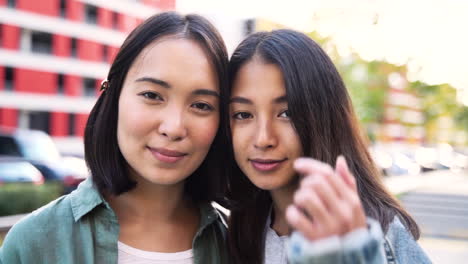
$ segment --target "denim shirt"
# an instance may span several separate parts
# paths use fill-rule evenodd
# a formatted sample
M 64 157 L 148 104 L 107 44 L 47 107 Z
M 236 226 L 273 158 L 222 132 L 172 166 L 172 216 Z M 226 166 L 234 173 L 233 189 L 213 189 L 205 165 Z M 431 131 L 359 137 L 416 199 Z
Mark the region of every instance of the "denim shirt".
M 425 253 L 400 221 L 398 217 L 395 217 L 384 237 L 381 227 L 379 223 L 372 219 L 368 219 L 368 229 L 359 230 L 346 235 L 342 238 L 334 237 L 322 240 L 311 242 L 297 232 L 292 234 L 288 247 L 288 258 L 290 264 L 333 264 L 337 263 L 350 264 L 414 264 L 412 263 L 425 264 L 432 263 Z
M 35 211 L 13 226 L 7 235 L 0 250 L 0 263 L 6 264 L 35 263 L 78 263 L 82 264 L 101 263 L 117 263 L 118 257 L 118 248 L 119 226 L 117 218 L 113 211 L 94 186 L 92 181 L 89 177 L 72 193 L 62 197 Z M 218 212 L 209 204 L 202 204 L 200 208 L 201 219 L 199 228 L 192 242 L 195 264 L 210 263 L 227 263 L 228 261 L 225 239 L 227 234 L 226 229 Z

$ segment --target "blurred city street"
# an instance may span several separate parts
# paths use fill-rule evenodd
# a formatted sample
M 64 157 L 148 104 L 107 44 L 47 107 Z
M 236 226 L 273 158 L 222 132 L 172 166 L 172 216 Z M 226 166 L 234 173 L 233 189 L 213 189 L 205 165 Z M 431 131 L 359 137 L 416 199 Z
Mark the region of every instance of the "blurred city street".
M 385 179 L 385 183 L 390 190 L 395 194 L 399 196 L 405 207 L 415 218 L 421 228 L 422 234 L 421 238 L 419 242 L 434 263 L 448 263 L 455 264 L 460 263 L 465 263 L 468 258 L 468 170 L 455 172 L 448 170 L 442 170 L 411 176 L 394 176 Z

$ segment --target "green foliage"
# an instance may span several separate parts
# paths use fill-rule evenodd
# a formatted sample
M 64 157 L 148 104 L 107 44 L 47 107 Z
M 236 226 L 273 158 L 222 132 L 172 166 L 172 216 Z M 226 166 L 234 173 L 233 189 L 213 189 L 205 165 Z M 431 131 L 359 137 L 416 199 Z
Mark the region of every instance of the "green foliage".
M 397 73 L 405 78 L 407 70 L 405 65 L 398 66 L 382 61 L 366 61 L 362 59 L 355 53 L 350 54 L 345 57 L 341 56 L 330 38 L 324 38 L 315 32 L 313 32 L 308 35 L 317 42 L 322 47 L 333 60 L 341 75 L 350 94 L 356 114 L 360 121 L 367 129 L 368 137 L 374 138 L 372 127 L 382 123 L 384 118 L 385 105 L 390 88 L 389 79 L 390 74 Z M 435 85 L 428 85 L 422 82 L 418 81 L 409 83 L 406 89 L 417 95 L 421 98 L 423 103 L 422 110 L 424 117 L 424 124 L 426 131 L 432 128 L 437 128 L 436 124 L 440 117 L 454 117 L 455 125 L 468 132 L 468 108 L 461 105 L 457 102 L 456 95 L 457 91 L 451 86 L 447 84 Z M 412 126 L 412 124 L 403 124 L 406 126 Z
M 61 185 L 57 183 L 48 183 L 41 185 L 36 185 L 17 183 L 11 183 L 0 186 L 0 216 L 28 213 L 38 208 L 59 197 L 63 191 Z
M 380 123 L 383 119 L 384 113 L 384 107 L 388 92 L 388 75 L 390 70 L 398 70 L 396 69 L 390 69 L 388 64 L 379 61 L 365 62 L 358 58 L 352 56 L 346 63 L 341 62 L 338 64 L 338 68 L 349 91 L 357 115 L 360 121 L 364 124 Z
M 461 106 L 459 110 L 455 115 L 455 120 L 458 126 L 463 129 L 463 130 L 468 131 L 468 107 L 464 106 L 462 108 Z
M 425 123 L 429 124 L 436 120 L 441 116 L 451 116 L 456 113 L 460 110 L 460 106 L 456 100 L 456 89 L 447 84 L 435 85 L 428 85 L 422 82 L 418 81 L 416 82 L 410 83 L 408 89 L 422 96 L 423 102 L 423 112 L 425 116 Z

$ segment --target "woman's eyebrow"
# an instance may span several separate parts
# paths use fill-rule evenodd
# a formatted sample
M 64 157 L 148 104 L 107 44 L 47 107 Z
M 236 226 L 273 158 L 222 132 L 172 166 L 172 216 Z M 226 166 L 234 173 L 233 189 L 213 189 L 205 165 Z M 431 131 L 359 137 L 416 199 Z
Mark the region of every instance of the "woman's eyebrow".
M 283 95 L 278 97 L 274 99 L 273 98 L 273 103 L 277 104 L 286 103 L 287 101 L 287 96 L 285 95 Z
M 253 104 L 253 102 L 251 100 L 244 97 L 236 96 L 237 97 L 232 97 L 229 102 L 230 104 L 232 103 L 249 104 Z M 286 95 L 282 95 L 272 100 L 274 104 L 279 104 L 287 102 L 287 97 Z
M 244 97 L 237 96 L 235 97 L 230 98 L 229 103 L 229 104 L 233 103 L 248 104 L 252 105 L 254 103 L 251 100 Z
M 206 89 L 198 89 L 192 92 L 195 95 L 208 95 L 213 96 L 219 98 L 220 96 L 218 92 L 212 90 Z
M 165 81 L 158 79 L 150 77 L 141 77 L 134 81 L 137 82 L 148 82 L 161 86 L 165 88 L 171 88 L 171 85 Z

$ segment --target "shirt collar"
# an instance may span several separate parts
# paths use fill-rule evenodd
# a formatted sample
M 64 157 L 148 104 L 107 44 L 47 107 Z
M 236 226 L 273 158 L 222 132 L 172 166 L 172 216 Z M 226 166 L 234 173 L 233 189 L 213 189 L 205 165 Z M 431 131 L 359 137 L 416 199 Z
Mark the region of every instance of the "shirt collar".
M 111 210 L 110 205 L 104 200 L 102 196 L 94 185 L 91 177 L 89 177 L 80 184 L 77 189 L 70 194 L 71 204 L 73 214 L 75 222 L 79 221 L 82 217 L 100 205 L 103 204 L 106 208 Z M 221 217 L 218 211 L 209 203 L 202 203 L 200 206 L 201 221 L 199 230 L 201 231 Z
M 94 185 L 91 177 L 89 177 L 79 184 L 77 189 L 70 194 L 71 206 L 75 222 L 78 221 L 85 215 L 101 204 L 103 204 L 110 209 L 110 207 L 107 203 L 102 197 L 98 190 Z

